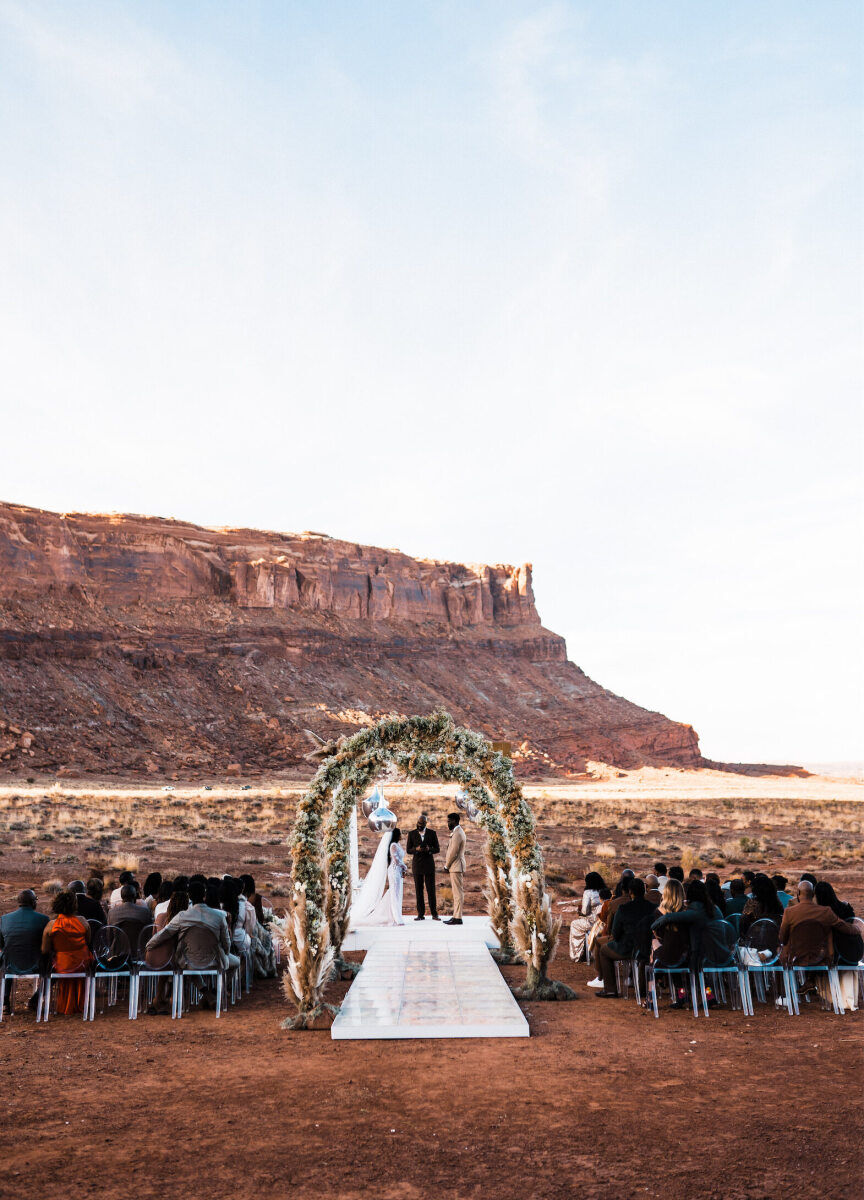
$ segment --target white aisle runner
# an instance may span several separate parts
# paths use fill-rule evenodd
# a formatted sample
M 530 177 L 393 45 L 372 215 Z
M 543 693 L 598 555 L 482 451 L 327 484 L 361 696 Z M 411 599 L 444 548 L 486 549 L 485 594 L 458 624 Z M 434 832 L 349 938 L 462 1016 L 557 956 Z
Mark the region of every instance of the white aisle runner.
M 360 928 L 346 938 L 345 950 L 368 948 L 364 963 L 347 994 L 330 1032 L 333 1039 L 378 1039 L 492 1037 L 528 1037 L 530 1028 L 487 948 L 487 941 L 494 941 L 485 918 L 468 918 L 462 927 L 448 927 L 432 921 L 399 927 Z

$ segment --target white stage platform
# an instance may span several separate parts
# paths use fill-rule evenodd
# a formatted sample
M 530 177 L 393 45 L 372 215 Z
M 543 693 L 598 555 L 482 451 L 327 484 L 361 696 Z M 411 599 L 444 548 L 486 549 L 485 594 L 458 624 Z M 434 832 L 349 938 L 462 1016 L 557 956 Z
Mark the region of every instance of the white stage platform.
M 362 927 L 348 935 L 342 947 L 346 950 L 367 950 L 363 966 L 348 992 L 330 1031 L 334 1040 L 357 1039 L 452 1038 L 481 1037 L 529 1037 L 528 1024 L 487 948 L 498 943 L 485 917 L 467 917 L 463 926 L 446 926 L 442 922 L 410 920 L 400 927 Z

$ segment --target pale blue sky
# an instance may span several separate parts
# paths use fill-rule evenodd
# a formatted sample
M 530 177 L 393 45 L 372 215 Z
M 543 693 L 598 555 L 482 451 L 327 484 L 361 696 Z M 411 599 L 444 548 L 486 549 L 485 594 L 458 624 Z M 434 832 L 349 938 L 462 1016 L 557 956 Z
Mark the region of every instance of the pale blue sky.
M 861 267 L 861 7 L 856 3 L 362 3 L 0 3 L 0 497 L 52 509 L 131 510 L 221 524 L 316 530 L 433 557 L 534 563 L 538 605 L 547 625 L 566 636 L 571 658 L 608 688 L 695 725 L 709 757 L 803 761 L 861 758 Z

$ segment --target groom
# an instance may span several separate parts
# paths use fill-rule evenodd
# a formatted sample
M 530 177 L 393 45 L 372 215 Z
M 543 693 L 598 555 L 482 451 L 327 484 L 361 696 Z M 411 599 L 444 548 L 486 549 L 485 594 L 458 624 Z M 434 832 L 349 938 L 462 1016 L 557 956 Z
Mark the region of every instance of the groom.
M 436 831 L 427 827 L 427 817 L 422 812 L 417 821 L 415 829 L 409 832 L 406 847 L 407 852 L 412 858 L 412 870 L 415 887 L 417 911 L 416 921 L 425 920 L 424 883 L 428 898 L 432 919 L 438 921 L 435 881 L 435 866 L 434 855 L 441 852 Z

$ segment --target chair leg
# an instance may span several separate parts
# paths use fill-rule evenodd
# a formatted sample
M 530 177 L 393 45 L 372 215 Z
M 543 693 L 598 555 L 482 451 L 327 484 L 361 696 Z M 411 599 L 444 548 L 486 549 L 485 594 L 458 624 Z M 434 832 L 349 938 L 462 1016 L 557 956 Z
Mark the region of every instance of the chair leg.
M 708 1000 L 706 987 L 705 972 L 701 970 L 698 973 L 698 981 L 701 994 L 702 1002 L 705 1015 L 707 1019 L 709 1016 Z
M 0 974 L 0 1022 L 2 1022 L 5 1003 L 6 982 L 6 978 L 5 974 Z M 10 1011 L 12 1006 L 11 997 L 11 989 L 10 992 Z
M 223 982 L 223 972 L 218 972 L 216 979 L 216 1014 L 217 1020 L 221 1015 Z

